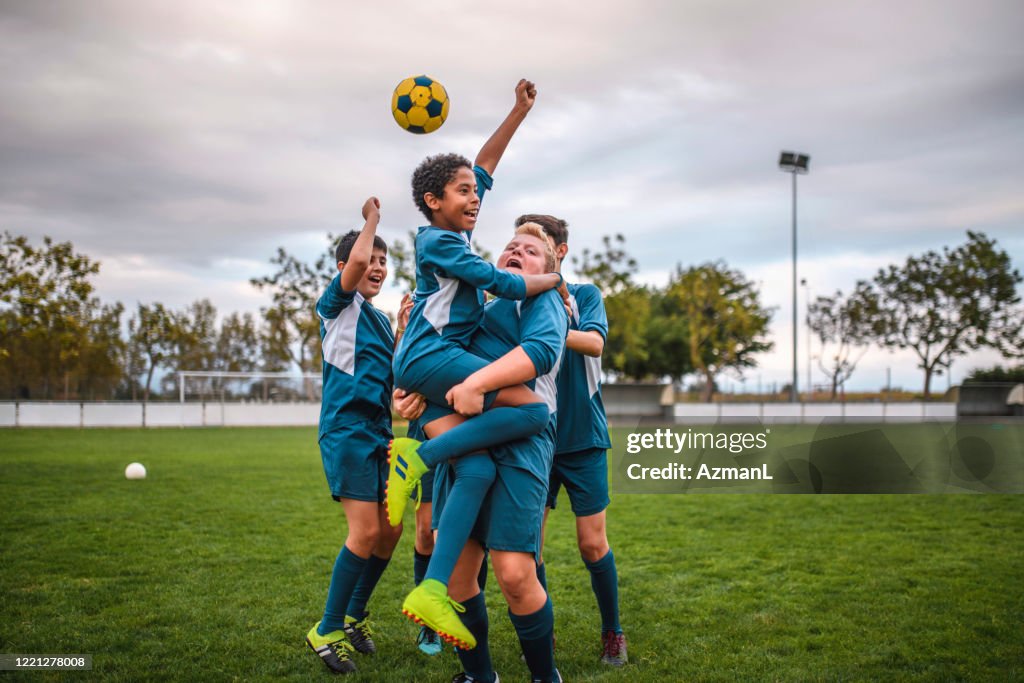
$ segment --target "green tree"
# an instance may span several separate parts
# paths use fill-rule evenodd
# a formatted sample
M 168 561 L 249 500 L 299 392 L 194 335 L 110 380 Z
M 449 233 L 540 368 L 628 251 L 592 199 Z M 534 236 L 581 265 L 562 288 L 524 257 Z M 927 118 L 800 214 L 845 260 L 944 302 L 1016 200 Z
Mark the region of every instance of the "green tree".
M 407 234 L 408 244 L 400 239 L 393 240 L 389 247 L 389 270 L 392 281 L 403 288 L 407 292 L 414 292 L 416 288 L 415 247 L 416 232 L 411 229 Z
M 850 296 L 845 298 L 841 291 L 837 290 L 834 296 L 819 296 L 809 307 L 807 321 L 810 328 L 820 340 L 822 347 L 818 360 L 821 371 L 828 377 L 831 384 L 830 400 L 836 400 L 838 391 L 852 375 L 858 363 L 867 351 L 871 333 L 871 321 L 877 309 L 877 302 L 867 285 L 861 282 Z M 835 345 L 834 352 L 825 351 L 829 344 Z
M 766 340 L 772 311 L 761 306 L 758 291 L 754 283 L 746 279 L 740 271 L 730 270 L 723 261 L 687 268 L 678 268 L 667 288 L 666 296 L 672 297 L 686 317 L 690 361 L 695 371 L 702 376 L 704 387 L 702 398 L 705 402 L 711 402 L 716 375 L 726 370 L 734 370 L 740 373 L 746 368 L 756 367 L 755 355 L 772 349 L 773 343 Z
M 0 391 L 3 395 L 20 398 L 71 398 L 72 387 L 77 388 L 93 313 L 103 310 L 93 294 L 91 278 L 99 272 L 99 264 L 76 252 L 70 242 L 55 242 L 49 237 L 44 237 L 42 246 L 33 246 L 26 237 L 4 232 L 0 241 Z
M 315 312 L 316 301 L 336 272 L 333 251 L 321 255 L 313 266 L 304 263 L 280 247 L 270 263 L 278 268 L 272 275 L 250 279 L 251 284 L 262 291 L 269 291 L 272 301 L 271 306 L 262 309 L 263 315 L 270 322 L 274 332 L 280 335 L 274 350 L 283 353 L 303 372 L 314 372 L 320 369 L 320 357 L 317 351 L 319 336 L 319 322 Z
M 601 290 L 609 323 L 609 329 L 602 357 L 602 369 L 611 375 L 633 379 L 643 379 L 652 375 L 648 366 L 650 358 L 646 344 L 648 327 L 651 317 L 651 292 L 646 288 L 635 283 L 633 277 L 637 270 L 637 262 L 624 250 L 625 239 L 620 233 L 613 236 L 605 235 L 602 239 L 601 251 L 582 250 L 580 257 L 572 257 L 573 268 L 581 279 L 591 282 Z
M 153 376 L 159 367 L 170 369 L 169 363 L 175 358 L 176 344 L 179 335 L 173 314 L 160 303 L 149 305 L 139 303 L 135 314 L 128 321 L 129 370 L 133 373 L 132 381 L 143 389 L 143 402 L 149 402 Z
M 260 368 L 261 354 L 259 336 L 255 319 L 251 313 L 232 313 L 224 318 L 217 336 L 214 361 L 214 368 L 221 371 L 238 372 L 255 372 Z
M 1012 268 L 1009 255 L 982 233 L 967 231 L 968 242 L 954 248 L 945 247 L 942 252 L 929 251 L 920 256 L 910 256 L 902 266 L 892 265 L 878 271 L 870 286 L 879 306 L 872 325 L 875 340 L 887 347 L 913 350 L 919 359 L 918 366 L 925 372 L 923 393 L 926 401 L 930 396 L 932 378 L 950 366 L 955 358 L 984 346 L 999 347 L 1010 342 L 1021 328 L 1020 298 L 1015 287 L 1022 279 L 1020 273 Z
M 215 368 L 217 339 L 218 334 L 216 320 L 217 310 L 207 298 L 192 303 L 182 312 L 174 315 L 176 337 L 174 362 L 179 370 L 211 370 Z
M 88 317 L 88 324 L 80 357 L 78 380 L 78 396 L 90 400 L 115 399 L 124 378 L 127 344 L 121 333 L 121 324 L 124 307 L 118 302 L 113 304 L 91 305 Z
M 649 296 L 650 316 L 643 342 L 648 350 L 648 361 L 644 368 L 646 373 L 655 377 L 669 377 L 675 382 L 680 382 L 684 376 L 694 372 L 689 350 L 689 327 L 684 303 L 679 299 L 679 292 L 670 288 L 652 291 Z
M 990 368 L 976 368 L 967 375 L 966 381 L 973 382 L 1000 383 L 1024 383 L 1024 365 L 1005 367 L 997 365 Z

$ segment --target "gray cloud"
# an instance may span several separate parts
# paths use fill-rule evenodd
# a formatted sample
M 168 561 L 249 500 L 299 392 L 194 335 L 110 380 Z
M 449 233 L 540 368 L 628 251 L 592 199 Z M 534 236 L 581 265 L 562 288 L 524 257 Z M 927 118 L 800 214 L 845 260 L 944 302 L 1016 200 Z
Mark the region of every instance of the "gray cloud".
M 801 253 L 809 270 L 832 259 L 910 254 L 960 241 L 968 227 L 994 235 L 1024 269 L 1020 188 L 1024 179 L 1024 46 L 1024 9 L 1019 2 L 783 3 L 725 2 L 590 4 L 587 10 L 532 1 L 494 9 L 467 2 L 440 2 L 401 10 L 329 2 L 143 3 L 126 1 L 0 3 L 0 228 L 31 236 L 54 235 L 111 264 L 100 293 L 154 299 L 168 296 L 139 269 L 177 279 L 176 298 L 212 297 L 222 310 L 254 307 L 259 300 L 237 288 L 280 244 L 309 259 L 321 250 L 324 234 L 359 226 L 358 208 L 369 193 L 383 199 L 383 236 L 392 240 L 422 222 L 408 197 L 408 175 L 422 156 L 452 149 L 471 156 L 510 107 L 515 80 L 526 75 L 539 83 L 539 102 L 502 161 L 494 194 L 488 198 L 479 237 L 492 250 L 500 247 L 506 227 L 519 212 L 541 210 L 566 215 L 574 226 L 574 250 L 597 246 L 603 233 L 622 231 L 648 278 L 688 263 L 722 258 L 751 271 L 787 261 L 789 250 L 789 179 L 774 167 L 780 148 L 810 152 L 812 174 L 800 180 Z M 420 71 L 441 78 L 453 99 L 450 120 L 438 133 L 418 138 L 396 128 L 388 112 L 391 89 L 404 76 Z

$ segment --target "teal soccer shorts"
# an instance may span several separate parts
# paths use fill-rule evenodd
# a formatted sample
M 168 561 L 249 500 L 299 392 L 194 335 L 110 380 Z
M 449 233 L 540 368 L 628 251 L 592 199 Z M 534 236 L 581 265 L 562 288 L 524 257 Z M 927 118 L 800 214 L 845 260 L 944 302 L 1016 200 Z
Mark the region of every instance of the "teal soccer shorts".
M 320 437 L 319 443 L 324 470 L 332 498 L 336 500 L 343 498 L 382 503 L 384 499 L 385 484 L 388 472 L 387 458 L 390 435 L 382 429 L 363 422 L 329 431 Z
M 559 489 L 564 485 L 568 494 L 572 510 L 575 516 L 582 517 L 596 514 L 606 509 L 610 502 L 609 496 L 607 454 L 604 449 L 598 448 L 555 455 L 550 477 L 547 505 L 554 510 Z
M 525 469 L 504 465 L 497 461 L 497 477 L 486 498 L 470 534 L 470 538 L 480 543 L 485 549 L 492 550 L 529 553 L 538 561 L 541 552 L 544 506 L 547 496 L 547 483 Z M 432 510 L 432 528 L 437 529 L 446 501 L 448 492 L 454 482 L 454 471 L 447 461 L 437 465 Z
M 395 376 L 395 385 L 408 391 L 415 391 L 424 395 L 428 402 L 427 411 L 419 419 L 420 424 L 425 425 L 438 418 L 454 413 L 447 403 L 446 394 L 454 386 L 461 383 L 472 374 L 491 363 L 457 346 L 449 345 L 418 361 L 400 376 Z M 486 394 L 484 400 L 484 410 L 490 408 L 498 394 L 497 390 Z

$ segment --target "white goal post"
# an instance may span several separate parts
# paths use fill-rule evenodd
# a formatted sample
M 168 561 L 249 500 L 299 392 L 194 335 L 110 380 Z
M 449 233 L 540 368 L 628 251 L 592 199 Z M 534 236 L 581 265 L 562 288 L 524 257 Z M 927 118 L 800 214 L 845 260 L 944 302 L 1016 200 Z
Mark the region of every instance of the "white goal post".
M 177 371 L 179 394 L 179 401 L 184 404 L 188 395 L 197 395 L 204 401 L 208 395 L 211 399 L 224 401 L 228 395 L 233 400 L 297 400 L 320 401 L 322 375 L 318 373 L 278 372 L 262 372 L 200 371 Z

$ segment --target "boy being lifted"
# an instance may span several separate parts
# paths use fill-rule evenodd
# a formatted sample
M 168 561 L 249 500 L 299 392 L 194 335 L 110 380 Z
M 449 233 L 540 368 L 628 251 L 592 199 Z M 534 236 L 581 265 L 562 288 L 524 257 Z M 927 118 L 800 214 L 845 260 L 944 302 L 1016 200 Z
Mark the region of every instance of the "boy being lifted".
M 467 351 L 482 317 L 485 290 L 503 298 L 521 300 L 561 285 L 560 274 L 520 275 L 501 271 L 471 251 L 470 241 L 483 195 L 493 184 L 491 175 L 516 130 L 534 104 L 536 92 L 531 82 L 522 79 L 516 86 L 516 106 L 480 150 L 474 165 L 460 155 L 446 154 L 426 158 L 412 174 L 413 201 L 431 224 L 419 228 L 415 243 L 417 287 L 407 329 L 395 352 L 395 386 L 425 395 L 429 405 L 421 421 L 429 440 L 395 439 L 390 450 L 386 503 L 390 524 L 399 525 L 407 500 L 426 471 L 445 459 L 456 458 L 455 478 L 425 578 L 406 600 L 402 611 L 460 647 L 472 648 L 476 641 L 460 620 L 447 593 L 447 583 L 484 498 L 495 477 L 495 467 L 485 448 L 538 434 L 548 423 L 548 408 L 543 399 L 523 384 L 537 373 L 532 362 L 520 348 L 491 363 Z M 453 426 L 451 405 L 460 415 L 477 416 Z

